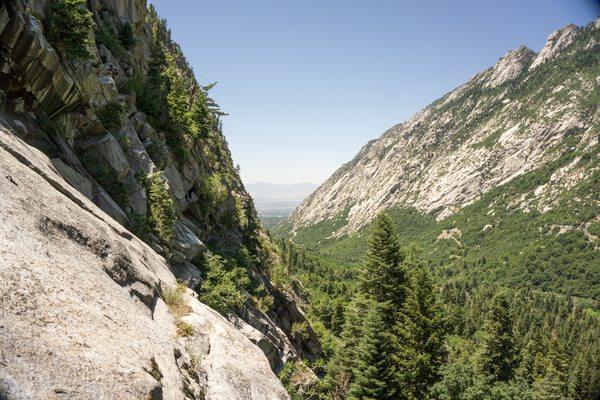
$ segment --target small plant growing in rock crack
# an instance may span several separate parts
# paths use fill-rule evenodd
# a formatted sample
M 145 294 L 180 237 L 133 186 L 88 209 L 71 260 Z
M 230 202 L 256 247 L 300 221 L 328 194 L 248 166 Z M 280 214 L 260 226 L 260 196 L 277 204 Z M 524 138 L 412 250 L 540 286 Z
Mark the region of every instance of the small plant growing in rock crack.
M 194 334 L 194 329 L 192 325 L 184 321 L 180 320 L 177 324 L 178 331 L 178 335 L 182 337 L 186 337 L 191 336 Z
M 183 283 L 178 283 L 176 287 L 171 289 L 166 289 L 162 294 L 162 298 L 175 318 L 175 322 L 177 329 L 177 334 L 180 336 L 193 336 L 194 330 L 192 325 L 182 320 L 183 317 L 191 312 L 191 307 L 188 305 L 183 296 L 187 288 Z
M 265 295 L 264 297 L 253 297 L 252 299 L 257 308 L 258 308 L 261 312 L 266 313 L 272 309 L 274 303 L 274 299 L 273 296 L 269 295 Z
M 86 0 L 61 0 L 49 3 L 47 11 L 47 18 L 44 24 L 45 35 L 51 45 L 61 53 L 72 59 L 86 59 L 92 57 L 86 47 L 93 44 L 89 36 L 89 32 L 93 26 L 92 13 L 87 9 Z
M 191 363 L 192 367 L 196 370 L 200 368 L 202 361 L 202 357 L 197 355 L 193 355 L 192 357 L 191 355 Z

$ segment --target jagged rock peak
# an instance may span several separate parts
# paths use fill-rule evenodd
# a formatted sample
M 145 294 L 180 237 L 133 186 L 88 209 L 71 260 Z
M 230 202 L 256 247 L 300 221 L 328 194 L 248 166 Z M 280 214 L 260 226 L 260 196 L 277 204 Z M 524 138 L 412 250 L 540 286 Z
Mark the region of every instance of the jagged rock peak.
M 547 42 L 529 68 L 533 69 L 540 65 L 549 59 L 557 56 L 575 41 L 580 31 L 580 28 L 573 24 L 569 24 L 562 28 L 555 30 L 548 38 Z
M 564 56 L 573 58 L 573 67 L 567 70 L 557 68 L 537 69 L 538 79 L 530 79 L 533 75 L 529 68 L 534 59 L 539 60 L 541 56 L 523 46 L 509 52 L 494 65 L 416 114 L 407 121 L 391 128 L 380 137 L 364 146 L 354 159 L 340 168 L 294 211 L 283 228 L 300 241 L 304 235 L 302 231 L 323 222 L 318 228 L 322 231 L 331 225 L 328 236 L 337 237 L 355 233 L 370 222 L 381 211 L 394 207 L 413 208 L 423 213 L 434 215 L 439 220 L 446 219 L 462 207 L 476 201 L 482 194 L 519 176 L 542 167 L 559 156 L 565 148 L 566 138 L 575 132 L 579 134 L 577 145 L 568 148 L 591 149 L 597 141 L 598 110 L 593 100 L 600 79 L 590 63 L 580 62 L 595 53 L 600 36 L 598 31 L 593 24 L 586 28 L 567 27 L 552 35 L 553 49 L 564 48 L 580 30 L 590 34 L 587 45 L 572 45 Z M 572 175 L 573 182 L 583 179 L 588 175 L 582 173 Z M 503 90 L 488 90 L 501 85 Z M 550 58 L 547 63 L 559 62 Z
M 483 74 L 486 81 L 483 87 L 495 87 L 500 85 L 517 77 L 529 66 L 536 55 L 535 52 L 523 45 L 510 51 L 501 58 L 498 61 L 494 66 Z

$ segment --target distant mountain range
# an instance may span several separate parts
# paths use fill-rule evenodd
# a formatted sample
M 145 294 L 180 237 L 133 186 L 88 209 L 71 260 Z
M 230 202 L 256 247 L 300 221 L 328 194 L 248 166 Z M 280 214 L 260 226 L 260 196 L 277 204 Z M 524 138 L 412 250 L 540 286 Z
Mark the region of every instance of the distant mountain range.
M 262 182 L 256 182 L 245 185 L 247 190 L 255 200 L 267 200 L 290 201 L 302 201 L 312 193 L 319 185 L 314 183 L 281 184 L 277 184 Z
M 270 228 L 284 221 L 294 209 L 319 186 L 313 183 L 281 184 L 277 184 L 262 182 L 256 182 L 245 185 L 247 190 L 253 198 L 258 215 L 265 227 Z

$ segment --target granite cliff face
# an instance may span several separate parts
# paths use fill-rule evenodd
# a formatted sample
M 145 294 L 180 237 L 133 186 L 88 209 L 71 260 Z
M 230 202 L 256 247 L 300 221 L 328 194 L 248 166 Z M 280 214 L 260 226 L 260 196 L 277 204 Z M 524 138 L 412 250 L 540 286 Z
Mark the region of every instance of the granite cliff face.
M 5 244 L 0 259 L 1 301 L 0 398 L 139 398 L 276 399 L 288 397 L 275 375 L 288 360 L 312 360 L 320 356 L 320 345 L 288 285 L 273 281 L 274 270 L 285 269 L 275 247 L 259 225 L 252 201 L 239 178 L 220 127 L 220 112 L 208 94 L 209 88 L 200 86 L 177 44 L 172 41 L 165 23 L 144 0 L 103 0 L 86 2 L 91 21 L 84 56 L 72 57 L 51 44 L 52 2 L 43 0 L 1 2 L 0 11 L 0 136 L 2 183 L 0 240 Z M 201 303 L 204 283 L 209 281 L 206 260 L 222 259 L 222 267 L 240 271 L 248 283 L 233 288 L 236 302 L 221 311 L 228 319 Z M 174 292 L 181 306 L 166 307 Z M 184 127 L 172 123 L 177 117 L 188 122 Z
M 430 105 L 405 122 L 392 127 L 379 138 L 366 144 L 353 160 L 344 165 L 293 212 L 283 228 L 293 236 L 297 231 L 323 223 L 330 227 L 323 237 L 337 237 L 355 232 L 370 222 L 379 211 L 394 207 L 416 208 L 423 213 L 434 214 L 438 220 L 445 219 L 489 190 L 527 172 L 541 167 L 560 157 L 564 150 L 572 147 L 583 153 L 591 152 L 596 158 L 600 118 L 598 106 L 600 89 L 600 70 L 598 66 L 600 45 L 600 19 L 584 28 L 569 25 L 552 33 L 543 49 L 537 54 L 523 46 L 506 54 L 495 65 Z M 574 161 L 553 179 L 553 193 L 589 178 L 593 171 L 580 168 Z M 545 212 L 552 207 L 553 198 L 546 189 L 538 188 L 535 201 L 523 202 L 521 208 L 533 207 Z
M 9 124 L 0 123 L 0 188 L 3 194 L 0 198 L 0 235 L 3 245 L 0 251 L 0 310 L 0 398 L 8 399 L 288 399 L 287 394 L 273 373 L 263 352 L 232 323 L 200 302 L 192 290 L 179 288 L 166 260 L 129 232 L 63 179 L 47 156 L 17 138 Z M 176 312 L 170 310 L 163 298 L 180 289 L 184 310 Z M 184 336 L 177 332 L 182 320 L 192 330 Z M 245 330 L 254 330 L 244 323 Z

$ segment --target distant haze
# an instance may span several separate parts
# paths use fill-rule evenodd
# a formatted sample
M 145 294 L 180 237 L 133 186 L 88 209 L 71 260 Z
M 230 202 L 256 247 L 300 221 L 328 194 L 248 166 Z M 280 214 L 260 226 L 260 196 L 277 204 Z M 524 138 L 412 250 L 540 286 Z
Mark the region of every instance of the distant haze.
M 270 228 L 284 221 L 295 208 L 320 185 L 313 183 L 281 184 L 277 184 L 261 182 L 257 182 L 244 185 L 253 198 L 258 215 L 263 224 L 266 228 Z
M 286 201 L 294 201 L 299 202 L 311 194 L 319 185 L 312 183 L 282 184 L 277 184 L 261 182 L 256 182 L 245 185 L 247 190 L 255 200 Z

